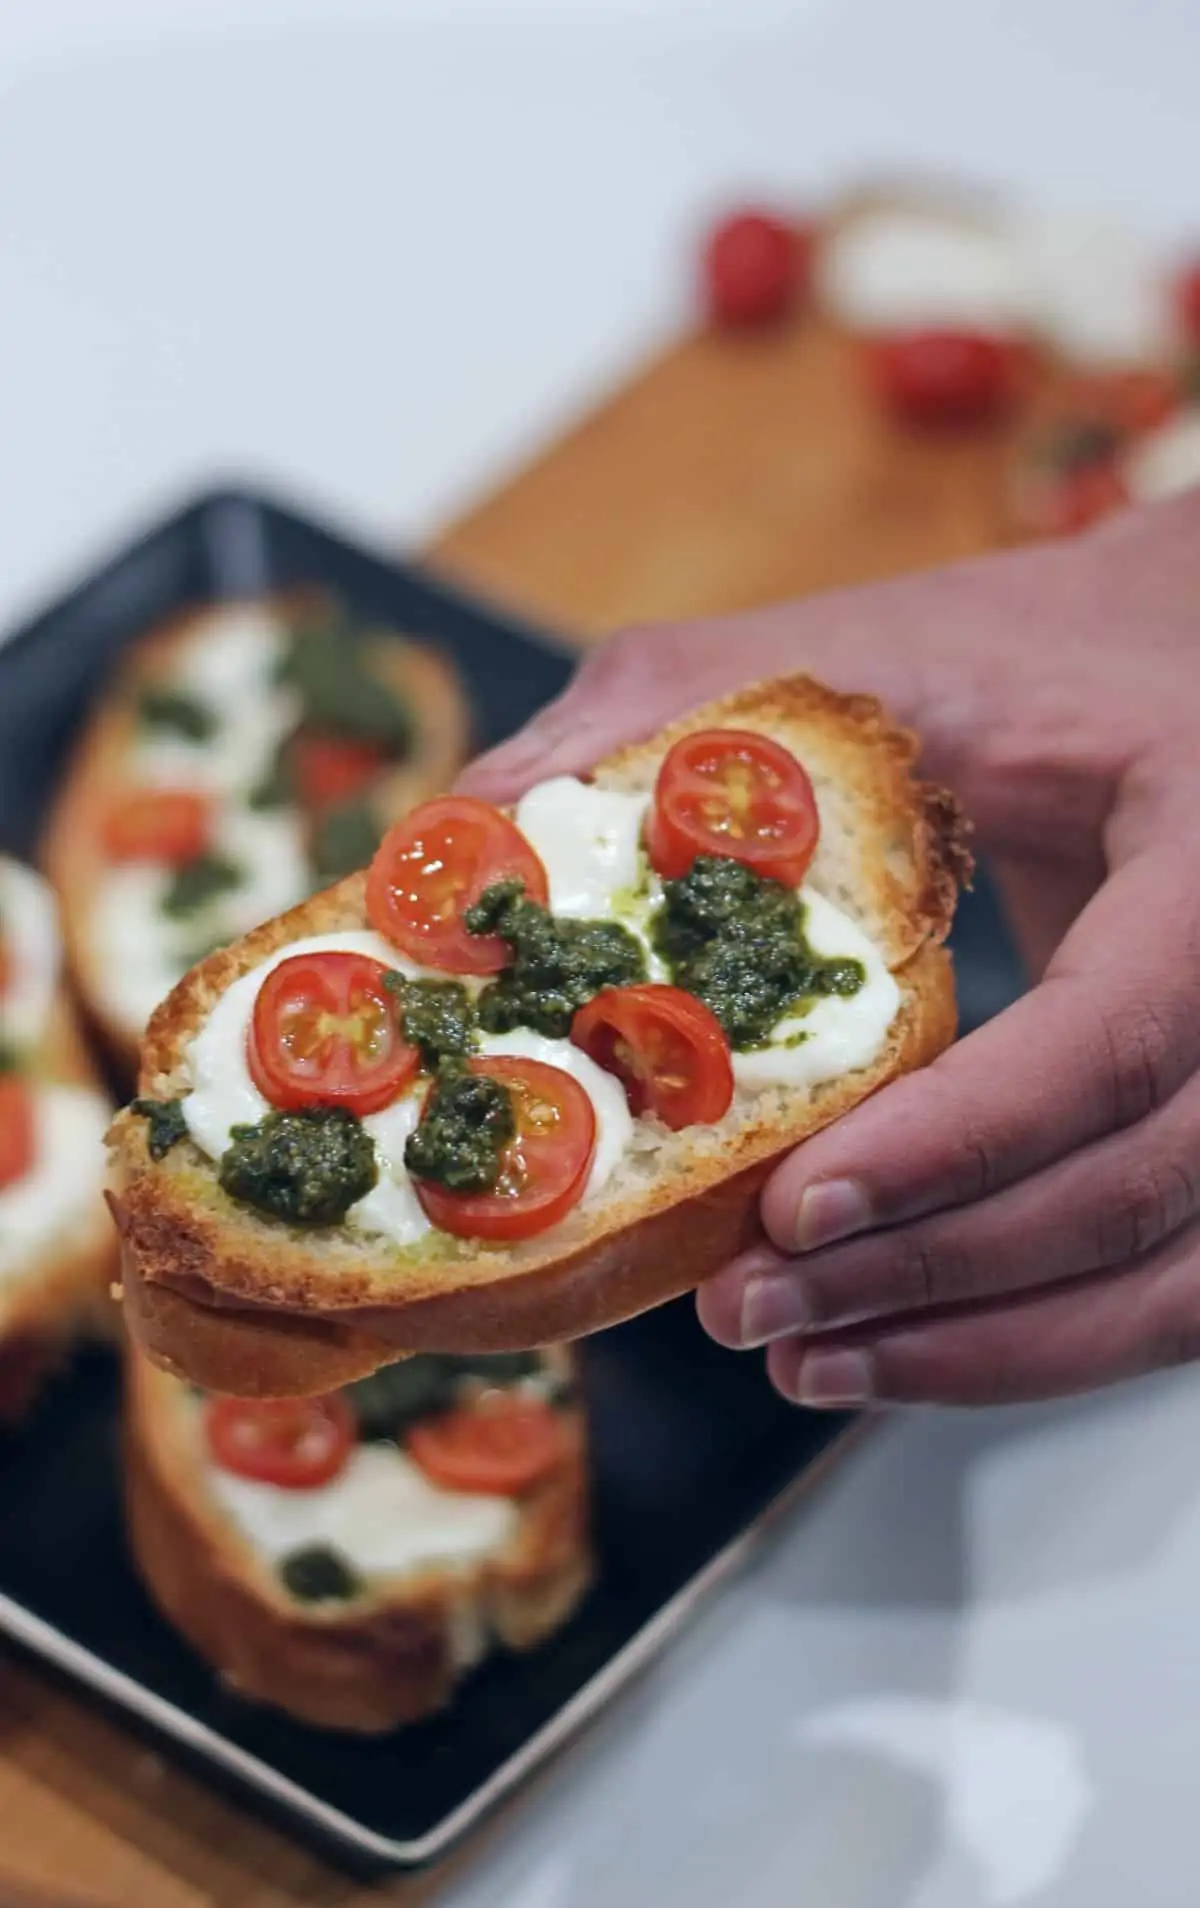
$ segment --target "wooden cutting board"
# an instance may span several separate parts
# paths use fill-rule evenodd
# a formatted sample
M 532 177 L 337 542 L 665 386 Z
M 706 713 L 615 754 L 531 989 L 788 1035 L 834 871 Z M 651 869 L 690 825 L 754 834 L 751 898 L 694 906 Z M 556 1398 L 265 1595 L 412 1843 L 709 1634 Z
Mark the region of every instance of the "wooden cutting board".
M 502 489 L 465 514 L 432 546 L 435 562 L 471 587 L 588 641 L 627 621 L 706 614 L 934 564 L 991 548 L 1004 539 L 1004 434 L 948 439 L 911 438 L 885 425 L 863 391 L 850 345 L 814 321 L 762 338 L 697 336 L 667 351 Z M 121 1721 L 17 1659 L 0 1652 L 0 1908 L 202 1908 L 413 1908 L 436 1897 L 447 1871 L 363 1887 L 139 1739 Z M 453 1859 L 457 1864 L 477 1859 L 494 1826 Z

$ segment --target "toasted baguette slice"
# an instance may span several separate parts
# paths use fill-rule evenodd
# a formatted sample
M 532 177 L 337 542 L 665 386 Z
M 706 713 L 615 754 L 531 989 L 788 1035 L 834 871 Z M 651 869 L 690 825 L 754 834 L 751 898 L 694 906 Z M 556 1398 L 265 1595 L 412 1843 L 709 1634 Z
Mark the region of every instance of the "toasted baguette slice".
M 127 1375 L 125 1486 L 128 1524 L 135 1561 L 157 1606 L 238 1693 L 316 1726 L 347 1731 L 382 1732 L 434 1712 L 449 1701 L 460 1678 L 494 1641 L 520 1652 L 540 1643 L 569 1618 L 590 1583 L 585 1420 L 577 1403 L 561 1406 L 567 1446 L 561 1467 L 520 1500 L 517 1528 L 504 1547 L 482 1561 L 465 1565 L 431 1565 L 403 1576 L 370 1578 L 365 1593 L 348 1602 L 306 1605 L 291 1597 L 269 1559 L 249 1543 L 212 1493 L 196 1399 L 187 1388 L 131 1350 Z M 564 1377 L 570 1374 L 569 1359 L 562 1353 L 550 1355 Z
M 97 1180 L 94 1199 L 78 1216 L 50 1228 L 39 1250 L 6 1270 L 2 1221 L 0 1217 L 0 1424 L 11 1425 L 25 1414 L 46 1380 L 81 1339 L 115 1336 L 120 1317 L 111 1294 L 118 1267 L 117 1243 Z M 30 1062 L 30 1071 L 38 1084 L 80 1087 L 101 1095 L 100 1083 L 84 1045 L 70 1004 L 61 989 L 55 999 L 42 1043 Z
M 186 612 L 133 645 L 83 733 L 57 798 L 42 843 L 42 863 L 59 896 L 69 971 L 90 1019 L 127 1080 L 135 1076 L 142 1028 L 118 1016 L 110 1005 L 92 927 L 95 901 L 107 867 L 100 833 L 113 798 L 125 780 L 125 761 L 136 737 L 138 696 L 146 687 L 169 680 L 180 652 L 202 633 L 209 609 Z M 424 644 L 383 635 L 369 646 L 372 661 L 416 715 L 413 753 L 382 779 L 370 797 L 381 819 L 393 819 L 450 784 L 468 749 L 469 712 L 457 674 L 444 655 Z M 319 606 L 321 599 L 314 592 L 297 592 L 242 605 L 224 604 L 221 609 L 253 608 L 277 613 L 282 620 Z
M 718 1124 L 670 1134 L 640 1122 L 637 1146 L 605 1190 L 547 1233 L 506 1249 L 437 1236 L 435 1253 L 423 1242 L 402 1251 L 343 1229 L 305 1234 L 239 1207 L 221 1192 L 213 1164 L 187 1141 L 151 1162 L 143 1119 L 126 1111 L 112 1128 L 110 1198 L 123 1241 L 123 1275 L 131 1324 L 155 1357 L 185 1372 L 199 1368 L 239 1385 L 274 1319 L 292 1333 L 296 1319 L 368 1335 L 355 1344 L 367 1355 L 370 1337 L 399 1351 L 515 1349 L 573 1338 L 624 1319 L 698 1285 L 758 1234 L 757 1195 L 781 1155 L 892 1079 L 931 1060 L 954 1036 L 955 1010 L 951 963 L 940 944 L 949 930 L 959 883 L 970 869 L 961 816 L 950 795 L 912 779 L 915 739 L 892 728 L 875 700 L 838 696 L 805 677 L 755 687 L 696 711 L 647 742 L 621 751 L 595 768 L 595 781 L 614 788 L 648 789 L 673 740 L 696 728 L 723 724 L 767 732 L 794 751 L 812 776 L 821 817 L 821 842 L 808 880 L 870 933 L 900 985 L 901 1005 L 875 1064 L 815 1088 L 740 1093 Z M 140 1092 L 164 1099 L 188 1090 L 187 1047 L 226 986 L 297 937 L 364 925 L 364 880 L 356 875 L 193 969 L 156 1013 L 144 1042 Z M 310 1388 L 322 1364 L 313 1339 L 287 1349 L 280 1334 L 271 1355 L 272 1387 Z M 228 1342 L 239 1311 L 252 1314 L 257 1350 L 235 1361 Z M 167 1310 L 156 1299 L 167 1290 L 184 1302 Z

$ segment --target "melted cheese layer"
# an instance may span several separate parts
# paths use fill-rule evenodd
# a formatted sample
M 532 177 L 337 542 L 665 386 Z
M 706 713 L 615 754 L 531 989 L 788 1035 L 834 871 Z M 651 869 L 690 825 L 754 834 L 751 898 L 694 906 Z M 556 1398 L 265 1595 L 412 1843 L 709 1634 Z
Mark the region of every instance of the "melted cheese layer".
M 7 981 L 0 995 L 0 1038 L 23 1050 L 36 1046 L 46 1029 L 61 969 L 61 954 L 56 903 L 49 885 L 31 869 L 8 857 L 0 857 L 0 941 L 3 945 L 7 969 Z
M 0 1191 L 0 1287 L 20 1280 L 58 1238 L 70 1230 L 100 1198 L 106 1167 L 104 1138 L 112 1113 L 103 1096 L 90 1088 L 53 1085 L 37 1087 L 34 1100 L 35 1150 L 33 1167 L 24 1177 Z
M 209 1467 L 209 1485 L 219 1505 L 247 1541 L 274 1565 L 304 1546 L 321 1544 L 338 1551 L 361 1576 L 401 1576 L 429 1568 L 466 1569 L 505 1547 L 515 1533 L 519 1515 L 517 1505 L 508 1498 L 443 1491 L 394 1445 L 359 1444 L 344 1471 L 329 1484 L 313 1491 L 293 1491 L 237 1477 L 217 1467 Z

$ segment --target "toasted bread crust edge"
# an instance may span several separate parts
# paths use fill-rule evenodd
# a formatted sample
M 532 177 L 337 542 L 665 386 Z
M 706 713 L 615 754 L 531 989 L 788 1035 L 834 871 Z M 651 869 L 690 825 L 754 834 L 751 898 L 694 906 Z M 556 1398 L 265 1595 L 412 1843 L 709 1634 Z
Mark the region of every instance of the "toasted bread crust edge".
M 217 1368 L 216 1334 L 251 1309 L 260 1347 L 267 1320 L 296 1314 L 349 1327 L 401 1351 L 514 1349 L 582 1336 L 690 1290 L 760 1235 L 756 1203 L 761 1186 L 783 1154 L 892 1079 L 929 1063 L 954 1038 L 955 1010 L 951 962 L 940 944 L 949 929 L 958 888 L 971 872 L 965 825 L 953 796 L 912 779 L 917 739 L 891 726 L 875 698 L 840 696 L 805 677 L 743 690 L 681 720 L 653 739 L 659 750 L 690 729 L 762 712 L 764 697 L 834 722 L 872 755 L 875 807 L 903 819 L 912 879 L 886 876 L 895 931 L 891 963 L 905 998 L 881 1062 L 815 1095 L 805 1119 L 775 1133 L 751 1135 L 639 1208 L 630 1223 L 597 1220 L 579 1242 L 530 1248 L 515 1262 L 487 1254 L 455 1264 L 403 1269 L 402 1289 L 385 1299 L 339 1262 L 331 1273 L 327 1251 L 291 1236 L 286 1264 L 253 1238 L 239 1251 L 219 1211 L 189 1198 L 186 1183 L 149 1167 L 143 1122 L 123 1115 L 114 1126 L 112 1202 L 122 1236 L 123 1266 L 135 1333 L 146 1287 L 167 1286 L 187 1302 L 146 1348 L 182 1368 L 210 1342 Z M 193 970 L 153 1017 L 143 1049 L 142 1090 L 167 1092 L 183 1047 L 223 987 L 297 934 L 362 919 L 362 877 L 356 875 Z M 319 1361 L 311 1347 L 291 1358 L 280 1338 L 272 1347 L 271 1385 L 309 1389 Z M 647 745 L 638 743 L 600 765 L 608 774 L 636 761 Z
M 122 651 L 72 754 L 41 841 L 40 863 L 57 893 L 68 970 L 88 1020 L 121 1073 L 132 1081 L 139 1065 L 139 1037 L 107 1009 L 90 937 L 91 912 L 104 864 L 98 848 L 98 825 L 122 779 L 122 765 L 133 731 L 132 691 L 162 672 L 216 605 L 202 605 L 182 612 L 138 638 Z M 435 647 L 421 639 L 403 636 L 390 658 L 381 637 L 378 653 L 391 663 L 395 687 L 431 715 L 416 762 L 398 767 L 382 791 L 385 806 L 397 813 L 439 791 L 455 775 L 466 753 L 470 721 L 465 695 L 453 665 Z M 321 590 L 298 589 L 244 600 L 244 606 L 286 615 L 324 598 Z
M 592 1581 L 587 1534 L 586 1439 L 582 1412 L 571 1410 L 571 1450 L 561 1469 L 523 1503 L 521 1530 L 511 1554 L 469 1576 L 430 1572 L 428 1581 L 345 1611 L 305 1612 L 263 1573 L 205 1494 L 171 1426 L 172 1400 L 161 1391 L 167 1380 L 133 1353 L 128 1361 L 125 1422 L 126 1519 L 135 1562 L 158 1609 L 240 1695 L 323 1729 L 379 1734 L 444 1708 L 464 1672 L 455 1664 L 451 1634 L 467 1602 L 506 1648 L 531 1649 L 568 1620 Z

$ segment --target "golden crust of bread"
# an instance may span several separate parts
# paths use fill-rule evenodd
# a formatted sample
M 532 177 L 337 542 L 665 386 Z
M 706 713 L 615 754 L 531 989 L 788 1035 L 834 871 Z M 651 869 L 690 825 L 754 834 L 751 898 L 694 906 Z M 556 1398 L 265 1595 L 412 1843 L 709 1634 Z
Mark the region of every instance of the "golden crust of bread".
M 950 927 L 958 887 L 971 872 L 965 827 L 954 798 L 913 778 L 916 740 L 891 726 L 873 698 L 839 696 L 806 678 L 796 677 L 739 692 L 598 765 L 595 778 L 615 787 L 648 776 L 671 742 L 692 728 L 719 724 L 759 728 L 795 745 L 814 780 L 824 833 L 810 879 L 869 928 L 898 981 L 903 1003 L 874 1065 L 741 1121 L 716 1146 L 684 1142 L 648 1183 L 581 1207 L 551 1233 L 503 1251 L 438 1236 L 438 1250 L 372 1248 L 344 1230 L 305 1236 L 238 1208 L 219 1191 L 213 1166 L 185 1142 L 156 1165 L 148 1158 L 144 1120 L 125 1112 L 113 1125 L 111 1190 L 135 1332 L 147 1288 L 166 1286 L 190 1301 L 177 1335 L 160 1329 L 147 1349 L 181 1367 L 204 1346 L 211 1370 L 220 1364 L 209 1314 L 254 1311 L 256 1334 L 273 1317 L 318 1318 L 373 1335 L 397 1351 L 514 1349 L 575 1337 L 619 1321 L 696 1286 L 758 1234 L 757 1196 L 782 1155 L 893 1078 L 927 1063 L 951 1041 L 956 1026 L 952 968 L 941 944 Z M 293 938 L 363 924 L 363 877 L 357 874 L 194 968 L 153 1017 L 143 1047 L 140 1091 L 164 1098 L 186 1086 L 185 1048 L 226 986 Z M 272 1384 L 309 1387 L 316 1361 L 310 1342 L 292 1366 L 281 1343 L 273 1349 Z
M 129 1080 L 137 1073 L 140 1032 L 115 1017 L 108 1008 L 90 928 L 95 898 L 106 867 L 98 832 L 123 778 L 123 766 L 134 734 L 136 692 L 170 674 L 176 657 L 210 614 L 211 606 L 184 612 L 131 646 L 81 736 L 58 793 L 41 845 L 41 862 L 58 895 L 69 973 L 89 1018 L 114 1061 Z M 438 651 L 419 642 L 382 635 L 371 651 L 381 670 L 421 717 L 413 756 L 389 774 L 378 790 L 380 813 L 395 816 L 447 786 L 463 762 L 468 746 L 469 712 L 454 668 Z M 316 592 L 297 591 L 254 600 L 246 606 L 293 616 L 321 600 Z
M 587 1533 L 586 1435 L 582 1411 L 568 1408 L 569 1450 L 561 1468 L 522 1501 L 519 1531 L 507 1551 L 469 1573 L 436 1568 L 379 1589 L 351 1606 L 307 1609 L 287 1595 L 274 1571 L 245 1543 L 206 1491 L 176 1382 L 132 1351 L 128 1362 L 125 1431 L 127 1520 L 135 1561 L 159 1609 L 240 1694 L 320 1727 L 377 1734 L 444 1707 L 463 1672 L 456 1660 L 455 1639 L 477 1629 L 517 1651 L 534 1647 L 568 1619 L 591 1582 Z

